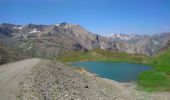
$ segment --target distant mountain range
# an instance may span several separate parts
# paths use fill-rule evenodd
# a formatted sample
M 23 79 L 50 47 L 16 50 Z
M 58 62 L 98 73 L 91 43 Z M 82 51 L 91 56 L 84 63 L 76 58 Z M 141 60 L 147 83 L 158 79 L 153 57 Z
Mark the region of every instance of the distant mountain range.
M 127 34 L 123 34 L 122 33 L 118 34 L 112 34 L 109 36 L 107 37 L 119 40 L 127 40 L 131 39 L 131 38 L 136 36 L 136 34 L 129 34 L 131 35 Z
M 53 25 L 37 25 L 33 24 L 23 25 L 17 25 L 5 23 L 1 24 L 0 25 L 0 42 L 1 44 L 16 48 L 20 50 L 24 53 L 27 53 L 33 55 L 31 56 L 46 57 L 50 57 L 57 56 L 63 53 L 64 52 L 74 50 L 79 50 L 84 51 L 91 50 L 95 48 L 100 48 L 106 50 L 122 52 L 125 52 L 133 54 L 143 54 L 151 56 L 159 52 L 166 44 L 169 39 L 170 41 L 170 32 L 168 33 L 162 33 L 151 35 L 153 36 L 147 35 L 139 35 L 131 34 L 133 35 L 119 34 L 115 34 L 108 37 L 104 37 L 90 32 L 84 28 L 79 25 L 70 24 L 66 23 L 62 23 Z
M 168 40 L 170 40 L 170 32 L 168 33 L 159 33 L 151 35 L 138 35 L 134 34 L 128 35 L 121 34 L 117 35 L 113 35 L 108 38 L 112 39 L 112 41 L 116 41 L 118 44 L 122 44 L 121 45 L 117 45 L 118 50 L 122 50 L 127 52 L 130 53 L 138 53 L 147 55 L 151 56 L 154 55 L 159 52 L 162 47 L 164 47 Z

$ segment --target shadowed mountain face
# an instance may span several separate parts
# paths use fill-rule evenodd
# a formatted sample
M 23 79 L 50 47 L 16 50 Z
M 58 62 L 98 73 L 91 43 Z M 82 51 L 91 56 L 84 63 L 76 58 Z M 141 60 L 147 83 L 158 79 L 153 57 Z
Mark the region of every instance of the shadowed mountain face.
M 100 48 L 105 50 L 116 51 L 128 52 L 129 53 L 135 54 L 139 53 L 147 55 L 153 55 L 159 51 L 166 43 L 170 38 L 170 33 L 168 33 L 156 34 L 152 36 L 140 35 L 136 35 L 125 40 L 112 38 L 113 37 L 103 37 L 92 33 L 88 31 L 79 25 L 68 24 L 66 23 L 60 23 L 62 24 L 50 25 L 40 25 L 30 24 L 23 26 L 19 25 L 7 24 L 1 24 L 0 27 L 0 42 L 6 45 L 12 46 L 16 47 L 20 49 L 24 52 L 32 54 L 33 56 L 46 57 L 50 57 L 59 55 L 64 52 L 66 51 L 75 50 L 80 50 L 84 51 L 89 50 L 96 48 Z
M 13 48 L 6 46 L 5 46 L 0 43 L 0 65 L 3 64 L 15 61 L 21 60 L 27 58 L 29 58 L 32 57 L 25 54 L 23 54 L 17 50 Z

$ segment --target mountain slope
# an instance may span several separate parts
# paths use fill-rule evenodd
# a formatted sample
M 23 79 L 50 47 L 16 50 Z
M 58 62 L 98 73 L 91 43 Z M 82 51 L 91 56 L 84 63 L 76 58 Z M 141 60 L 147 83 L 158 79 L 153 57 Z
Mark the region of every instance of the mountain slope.
M 65 52 L 70 51 L 86 51 L 91 50 L 97 48 L 105 50 L 113 51 L 126 52 L 132 54 L 144 54 L 150 56 L 152 56 L 158 53 L 161 47 L 166 46 L 165 45 L 168 39 L 170 39 L 170 33 L 155 34 L 151 36 L 145 35 L 134 35 L 130 36 L 126 35 L 121 35 L 115 38 L 111 37 L 105 37 L 95 34 L 92 33 L 87 30 L 79 25 L 64 23 L 57 24 L 53 25 L 37 25 L 33 24 L 23 25 L 18 25 L 3 23 L 5 24 L 0 24 L 0 42 L 6 45 L 12 46 L 21 49 L 24 53 L 28 53 L 36 57 L 49 57 L 58 56 Z
M 1 44 L 0 45 L 0 65 L 3 64 L 10 62 L 21 60 L 27 58 L 31 57 L 25 54 L 23 54 L 17 50 L 13 48 L 5 46 Z

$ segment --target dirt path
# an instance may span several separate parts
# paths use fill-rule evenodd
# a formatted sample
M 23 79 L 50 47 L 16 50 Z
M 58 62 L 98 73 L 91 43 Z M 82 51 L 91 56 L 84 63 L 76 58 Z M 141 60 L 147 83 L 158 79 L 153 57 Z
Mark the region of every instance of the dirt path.
M 30 69 L 41 61 L 41 59 L 35 58 L 31 59 L 28 59 L 16 62 L 3 65 L 0 65 L 0 100 L 16 100 L 15 92 L 17 88 L 18 82 L 20 82 L 24 77 L 24 76 Z

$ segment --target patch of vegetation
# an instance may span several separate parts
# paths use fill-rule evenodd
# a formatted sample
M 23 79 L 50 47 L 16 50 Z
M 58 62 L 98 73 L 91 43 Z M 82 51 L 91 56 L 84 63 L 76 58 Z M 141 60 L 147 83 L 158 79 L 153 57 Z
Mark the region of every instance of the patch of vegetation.
M 147 71 L 143 73 L 139 76 L 138 85 L 138 89 L 143 90 L 150 92 L 155 91 L 170 91 L 170 80 L 166 75 L 164 72 L 161 72 L 153 70 L 151 71 Z
M 84 52 L 80 51 L 76 51 L 68 52 L 64 54 L 57 58 L 58 60 L 66 62 L 84 61 L 102 61 L 117 62 L 125 62 L 140 63 L 147 63 L 149 60 L 151 58 L 143 55 L 138 55 L 130 54 L 123 52 L 115 52 L 104 50 L 99 49 L 95 49 L 93 50 Z
M 154 71 L 149 71 L 142 73 L 139 77 L 139 82 L 138 80 L 139 86 L 139 88 L 149 91 L 170 91 L 170 49 L 167 49 L 161 52 L 150 60 L 149 63 L 150 65 L 154 67 Z

